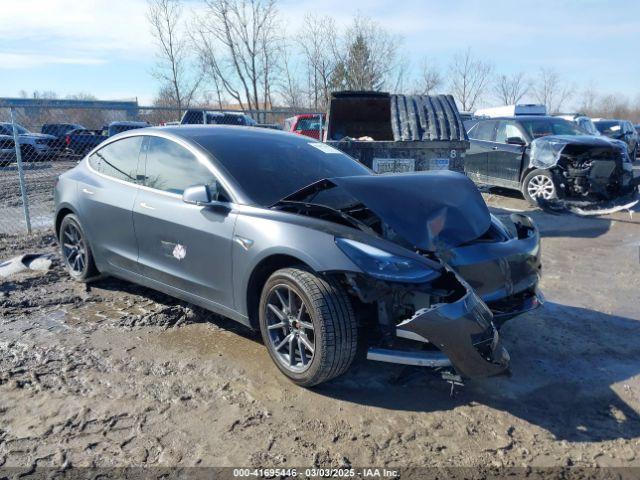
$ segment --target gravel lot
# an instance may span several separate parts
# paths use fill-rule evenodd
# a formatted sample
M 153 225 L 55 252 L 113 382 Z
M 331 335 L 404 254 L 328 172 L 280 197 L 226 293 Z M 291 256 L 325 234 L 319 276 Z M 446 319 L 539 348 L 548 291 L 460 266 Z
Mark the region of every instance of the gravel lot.
M 51 271 L 21 273 L 0 284 L 0 466 L 32 467 L 161 465 L 166 466 L 437 466 L 468 466 L 479 472 L 502 466 L 640 466 L 640 215 L 621 213 L 595 218 L 548 214 L 529 208 L 521 198 L 484 195 L 497 213 L 528 209 L 543 232 L 543 290 L 548 300 L 543 308 L 508 322 L 501 333 L 512 358 L 512 374 L 468 383 L 450 397 L 450 386 L 428 370 L 381 364 L 359 359 L 345 376 L 311 391 L 296 387 L 277 372 L 258 336 L 231 322 L 158 293 L 110 278 L 86 288 L 69 280 L 56 258 Z M 57 253 L 52 236 L 11 237 L 0 237 L 0 260 L 22 253 Z

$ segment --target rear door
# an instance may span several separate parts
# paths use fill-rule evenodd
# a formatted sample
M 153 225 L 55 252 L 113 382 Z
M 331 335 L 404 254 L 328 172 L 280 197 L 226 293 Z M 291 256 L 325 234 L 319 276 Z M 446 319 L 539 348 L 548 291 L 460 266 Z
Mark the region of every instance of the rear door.
M 143 136 L 134 136 L 115 141 L 94 152 L 87 160 L 89 167 L 96 174 L 85 177 L 78 182 L 78 194 L 83 200 L 79 205 L 80 219 L 86 231 L 96 258 L 101 262 L 106 262 L 111 270 L 137 271 L 138 248 L 133 228 L 132 212 L 135 199 L 138 192 L 138 178 L 139 159 L 143 140 Z
M 496 121 L 490 120 L 484 120 L 479 122 L 471 128 L 468 134 L 470 141 L 470 147 L 465 156 L 464 166 L 465 172 L 474 182 L 481 183 L 487 183 L 488 179 L 488 155 L 492 148 L 495 131 Z
M 159 283 L 224 306 L 233 306 L 231 271 L 231 258 L 233 230 L 237 215 L 230 211 L 188 204 L 182 201 L 182 194 L 185 188 L 195 185 L 209 185 L 213 190 L 217 179 L 207 165 L 207 161 L 186 146 L 164 137 L 149 136 L 146 148 L 144 177 L 145 182 L 136 201 L 133 211 L 133 219 L 139 245 L 139 266 L 143 275 Z
M 523 155 L 525 147 L 520 145 L 507 144 L 507 138 L 518 137 L 524 140 L 525 136 L 515 121 L 509 120 L 500 120 L 497 125 L 495 141 L 492 146 L 489 154 L 488 171 L 489 181 L 498 185 L 509 187 L 519 188 L 520 175 L 522 170 L 522 165 Z

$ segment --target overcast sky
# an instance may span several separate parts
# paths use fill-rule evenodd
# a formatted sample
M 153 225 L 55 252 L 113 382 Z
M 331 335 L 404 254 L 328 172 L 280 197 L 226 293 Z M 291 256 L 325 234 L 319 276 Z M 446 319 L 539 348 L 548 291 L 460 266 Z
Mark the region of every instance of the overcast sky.
M 590 85 L 605 93 L 619 93 L 635 99 L 640 93 L 640 49 L 640 0 L 541 0 L 531 1 L 501 0 L 313 0 L 281 0 L 279 10 L 291 35 L 297 31 L 305 14 L 310 11 L 334 16 L 339 24 L 347 24 L 357 10 L 375 19 L 391 31 L 402 36 L 407 57 L 417 66 L 426 55 L 444 69 L 455 52 L 471 46 L 475 55 L 493 63 L 497 72 L 535 71 L 542 66 L 553 67 L 579 91 Z M 0 0 L 0 96 L 17 96 L 21 90 L 52 90 L 62 96 L 87 91 L 103 99 L 137 98 L 145 104 L 152 99 L 159 86 L 149 73 L 154 63 L 154 45 L 145 16 L 146 0 Z M 198 1 L 189 0 L 187 10 Z

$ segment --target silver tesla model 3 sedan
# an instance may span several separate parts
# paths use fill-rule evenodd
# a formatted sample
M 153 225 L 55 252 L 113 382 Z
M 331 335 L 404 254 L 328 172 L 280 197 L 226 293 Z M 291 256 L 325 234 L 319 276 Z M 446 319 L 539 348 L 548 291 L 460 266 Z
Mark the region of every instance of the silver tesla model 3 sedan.
M 399 175 L 376 175 L 350 157 L 325 144 L 306 137 L 260 128 L 213 126 L 182 126 L 138 129 L 114 136 L 89 153 L 76 167 L 60 176 L 55 191 L 55 230 L 66 266 L 73 278 L 84 283 L 108 274 L 152 288 L 231 318 L 261 332 L 271 358 L 286 377 L 303 386 L 316 385 L 344 373 L 352 363 L 359 343 L 364 341 L 368 359 L 440 368 L 465 378 L 495 375 L 508 368 L 509 357 L 502 345 L 495 324 L 539 305 L 540 250 L 538 230 L 527 216 L 513 215 L 507 226 L 491 215 L 477 189 L 467 177 L 451 172 L 430 172 Z

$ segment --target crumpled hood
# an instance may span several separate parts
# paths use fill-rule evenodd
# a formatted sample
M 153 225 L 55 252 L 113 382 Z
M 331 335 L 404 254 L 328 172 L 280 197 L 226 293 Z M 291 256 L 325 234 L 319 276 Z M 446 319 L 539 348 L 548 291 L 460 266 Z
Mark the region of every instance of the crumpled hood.
M 530 162 L 530 167 L 543 169 L 555 166 L 558 162 L 564 149 L 568 145 L 577 145 L 596 148 L 605 148 L 619 150 L 624 150 L 618 142 L 605 137 L 586 135 L 550 135 L 538 138 L 531 142 L 531 147 L 529 156 Z
M 479 191 L 472 181 L 464 175 L 448 170 L 405 174 L 367 175 L 324 179 L 309 186 L 283 199 L 302 201 L 311 193 L 335 187 L 339 188 L 362 203 L 399 235 L 418 248 L 431 251 L 452 248 L 477 238 L 489 229 L 491 221 L 489 211 Z
M 616 142 L 607 137 L 588 135 L 548 135 L 534 140 L 534 142 L 542 141 L 552 143 L 559 143 L 565 145 L 569 144 L 574 145 L 581 145 L 599 147 L 605 147 L 615 145 Z

